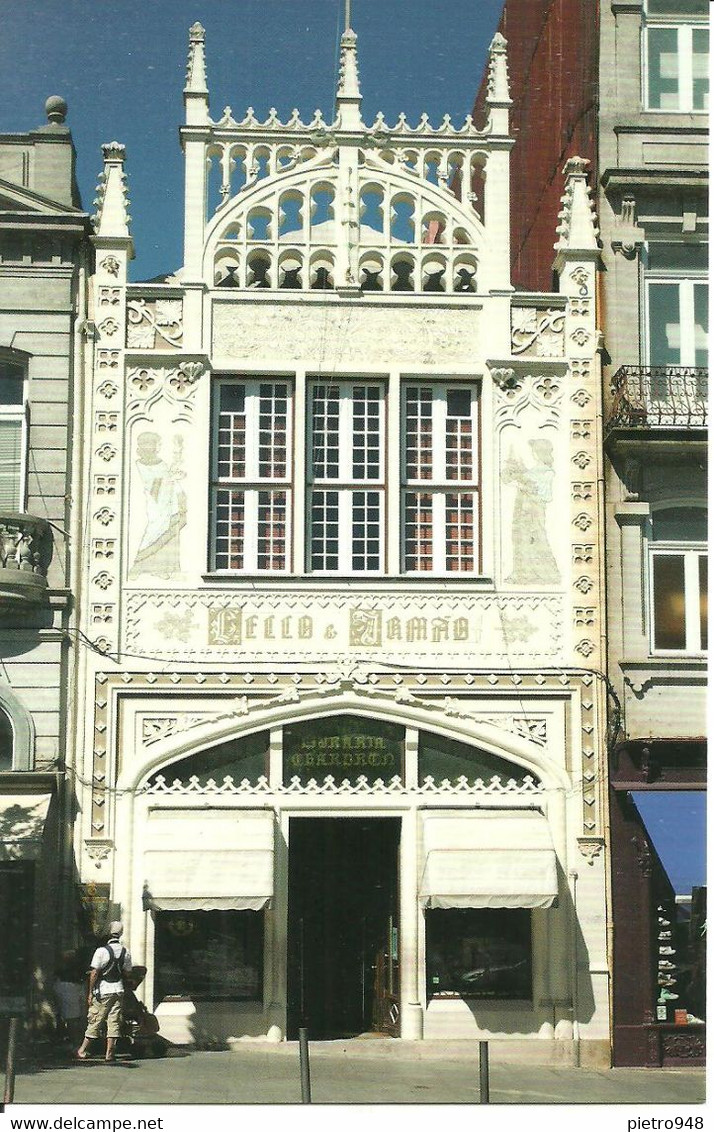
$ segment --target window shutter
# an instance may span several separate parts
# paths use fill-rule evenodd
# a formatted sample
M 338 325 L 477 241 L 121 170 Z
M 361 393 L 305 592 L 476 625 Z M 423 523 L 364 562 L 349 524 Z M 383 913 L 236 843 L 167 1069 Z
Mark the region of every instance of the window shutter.
M 0 510 L 16 511 L 21 508 L 22 431 L 22 422 L 16 419 L 8 420 L 0 419 Z

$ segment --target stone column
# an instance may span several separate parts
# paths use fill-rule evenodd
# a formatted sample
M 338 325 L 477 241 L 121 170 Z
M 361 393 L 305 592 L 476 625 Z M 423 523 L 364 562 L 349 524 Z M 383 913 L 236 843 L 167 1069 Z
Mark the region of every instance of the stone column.
M 402 816 L 400 851 L 400 1000 L 401 1038 L 409 1040 L 420 1040 L 423 1036 L 424 1010 L 419 998 L 419 978 L 421 958 L 419 951 L 419 920 L 422 913 L 418 904 L 418 815 L 414 807 Z

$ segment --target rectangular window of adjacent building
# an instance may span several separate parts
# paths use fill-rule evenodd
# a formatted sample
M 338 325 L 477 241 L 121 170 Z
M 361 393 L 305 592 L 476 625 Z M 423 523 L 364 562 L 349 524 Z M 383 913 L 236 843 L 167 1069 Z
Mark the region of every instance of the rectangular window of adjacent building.
M 403 428 L 402 476 L 403 554 L 404 571 L 408 573 L 477 573 L 480 568 L 479 432 L 479 391 L 477 385 L 411 382 L 404 386 L 402 398 Z
M 709 39 L 708 27 L 702 27 L 700 17 L 707 14 L 707 4 L 697 0 L 677 4 L 670 0 L 649 0 L 645 33 L 645 105 L 650 109 L 679 113 L 707 111 L 708 107 L 709 86 L 708 71 Z
M 383 387 L 380 383 L 355 381 L 316 381 L 311 382 L 309 390 L 309 431 L 307 448 L 308 494 L 308 565 L 311 572 L 358 573 L 378 573 L 384 570 L 385 510 L 385 412 Z
M 705 652 L 708 646 L 707 623 L 708 589 L 707 585 L 706 512 L 704 508 L 681 507 L 664 509 L 653 514 L 650 554 L 651 633 L 653 650 L 694 654 Z
M 22 511 L 25 504 L 25 466 L 26 432 L 25 374 L 23 368 L 13 363 L 0 360 L 0 510 Z
M 155 913 L 155 1001 L 160 1002 L 168 998 L 189 998 L 195 1001 L 235 1000 L 260 1000 L 262 996 L 263 968 L 263 912 L 259 911 L 186 910 L 182 911 L 159 911 Z
M 454 908 L 454 909 L 426 909 L 426 947 L 427 993 L 429 997 L 465 997 L 498 1000 L 530 1000 L 532 996 L 532 970 L 531 913 L 529 909 Z
M 246 572 L 283 572 L 290 569 L 290 525 L 292 498 L 292 385 L 285 379 L 221 379 L 217 384 L 214 411 L 213 496 L 213 569 Z

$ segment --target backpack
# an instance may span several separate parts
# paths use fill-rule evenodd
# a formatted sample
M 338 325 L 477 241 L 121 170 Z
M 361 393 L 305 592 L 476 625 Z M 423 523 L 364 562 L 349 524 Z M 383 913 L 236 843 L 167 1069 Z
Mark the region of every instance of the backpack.
M 97 981 L 118 982 L 122 982 L 123 968 L 126 952 L 126 948 L 122 946 L 120 954 L 117 957 L 107 943 L 106 949 L 109 954 L 109 962 L 99 970 Z

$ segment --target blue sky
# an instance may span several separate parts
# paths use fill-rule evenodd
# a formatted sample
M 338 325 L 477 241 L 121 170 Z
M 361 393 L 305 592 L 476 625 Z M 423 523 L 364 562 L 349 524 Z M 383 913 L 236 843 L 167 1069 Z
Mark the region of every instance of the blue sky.
M 633 793 L 633 798 L 677 896 L 690 894 L 692 887 L 706 884 L 706 795 L 704 791 L 645 791 Z
M 218 118 L 228 103 L 237 118 L 251 104 L 260 118 L 274 105 L 283 119 L 296 106 L 304 119 L 318 107 L 330 118 L 333 108 L 339 34 L 343 25 L 344 0 L 4 0 L 0 41 L 0 73 L 3 77 L 0 105 L 0 132 L 23 132 L 45 124 L 44 101 L 49 94 L 61 94 L 69 103 L 69 120 L 78 153 L 78 176 L 84 207 L 90 210 L 101 165 L 101 144 L 115 139 L 125 144 L 136 254 L 132 278 L 146 278 L 180 266 L 183 217 L 183 167 L 177 132 L 183 117 L 182 99 L 189 27 L 198 19 L 206 28 L 208 72 L 212 118 Z M 460 123 L 471 108 L 484 68 L 488 45 L 497 25 L 503 0 L 352 0 L 352 24 L 358 35 L 364 118 L 370 123 L 381 109 L 391 125 L 402 111 L 414 125 L 423 111 L 438 120 L 447 112 Z

